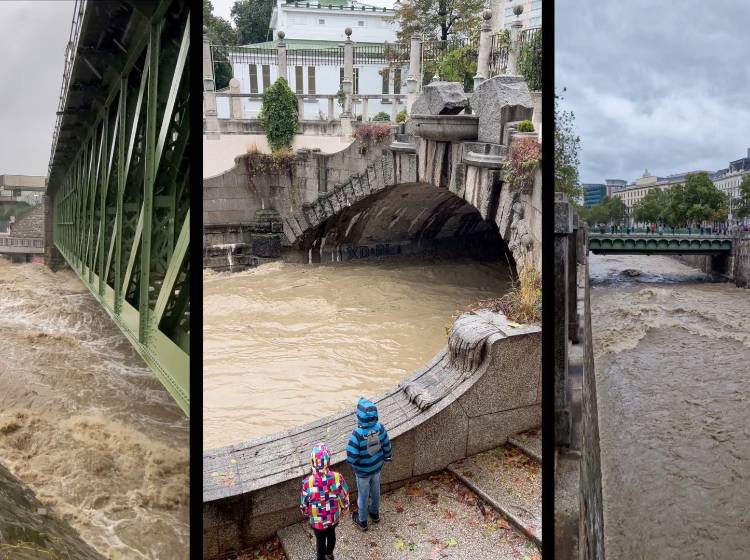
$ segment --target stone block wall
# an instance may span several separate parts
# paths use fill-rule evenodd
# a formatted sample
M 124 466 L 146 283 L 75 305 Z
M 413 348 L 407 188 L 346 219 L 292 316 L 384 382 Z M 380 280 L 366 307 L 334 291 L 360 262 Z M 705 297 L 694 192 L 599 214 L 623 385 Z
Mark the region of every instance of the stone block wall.
M 588 261 L 586 257 L 583 264 L 579 264 L 584 273 L 578 276 L 584 279 L 583 294 L 584 314 L 583 331 L 584 347 L 583 359 L 581 460 L 580 465 L 580 506 L 579 541 L 580 559 L 585 560 L 605 560 L 603 524 L 604 524 L 603 513 L 602 481 L 596 381 L 591 321 L 590 288 Z
M 31 212 L 16 221 L 11 228 L 11 235 L 15 237 L 28 238 L 45 238 L 45 205 L 43 202 L 36 205 Z
M 740 287 L 746 288 L 750 287 L 750 239 L 741 239 L 734 242 L 735 244 L 732 266 L 732 274 L 736 285 Z

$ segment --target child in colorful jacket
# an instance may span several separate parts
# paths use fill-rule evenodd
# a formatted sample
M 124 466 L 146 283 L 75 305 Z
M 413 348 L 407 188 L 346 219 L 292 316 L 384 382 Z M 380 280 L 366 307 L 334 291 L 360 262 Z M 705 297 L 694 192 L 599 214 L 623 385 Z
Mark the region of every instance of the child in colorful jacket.
M 304 516 L 308 518 L 316 538 L 317 560 L 334 560 L 333 552 L 336 540 L 335 533 L 335 528 L 339 521 L 342 512 L 349 508 L 348 488 L 343 475 L 329 469 L 330 459 L 330 452 L 325 444 L 321 443 L 314 447 L 311 453 L 312 474 L 304 479 L 300 499 L 300 508 Z

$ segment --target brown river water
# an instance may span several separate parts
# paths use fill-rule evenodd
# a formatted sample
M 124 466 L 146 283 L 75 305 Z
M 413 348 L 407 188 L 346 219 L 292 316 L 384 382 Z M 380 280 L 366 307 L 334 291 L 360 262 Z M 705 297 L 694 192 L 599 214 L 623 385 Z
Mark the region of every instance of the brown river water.
M 71 271 L 53 272 L 41 264 L 12 264 L 0 258 L 0 464 L 8 468 L 52 514 L 77 530 L 83 539 L 107 559 L 186 559 L 189 539 L 188 495 L 189 475 L 189 422 L 123 335 Z M 0 530 L 13 520 L 14 513 L 0 507 Z M 62 557 L 62 547 L 49 557 Z
M 747 559 L 750 552 L 750 360 L 750 292 L 728 283 L 713 283 L 706 275 L 667 256 L 590 256 L 592 286 L 592 323 L 595 353 L 602 459 L 605 545 L 608 559 Z M 633 278 L 622 273 L 627 269 L 641 272 Z
M 353 409 L 359 396 L 377 396 L 428 362 L 447 342 L 446 330 L 455 312 L 480 299 L 501 296 L 510 286 L 507 264 L 496 262 L 422 260 L 412 258 L 387 261 L 314 265 L 275 262 L 235 274 L 204 272 L 204 449 L 236 443 L 308 422 L 344 409 Z

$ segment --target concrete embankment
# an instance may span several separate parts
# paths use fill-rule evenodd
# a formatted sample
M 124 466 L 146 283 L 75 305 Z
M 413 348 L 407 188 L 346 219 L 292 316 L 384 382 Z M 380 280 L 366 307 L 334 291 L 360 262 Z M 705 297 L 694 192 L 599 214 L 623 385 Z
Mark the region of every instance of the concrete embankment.
M 708 274 L 719 274 L 727 277 L 733 281 L 736 286 L 746 288 L 750 286 L 750 238 L 733 239 L 733 247 L 732 254 L 728 256 L 696 255 L 682 255 L 674 257 L 679 261 L 689 266 L 694 267 Z
M 461 459 L 502 445 L 514 434 L 538 426 L 541 420 L 540 354 L 541 331 L 538 326 L 512 327 L 500 315 L 485 311 L 463 314 L 455 323 L 448 344 L 427 366 L 375 400 L 392 439 L 394 460 L 383 472 L 384 491 L 398 487 L 409 481 L 440 470 Z M 297 505 L 301 479 L 309 471 L 308 460 L 309 448 L 319 441 L 326 441 L 332 452 L 332 466 L 354 481 L 354 475 L 345 463 L 345 446 L 354 424 L 354 413 L 341 413 L 285 432 L 223 448 L 205 451 L 203 459 L 203 505 L 204 557 L 212 558 L 245 549 L 272 536 L 281 528 L 301 521 Z

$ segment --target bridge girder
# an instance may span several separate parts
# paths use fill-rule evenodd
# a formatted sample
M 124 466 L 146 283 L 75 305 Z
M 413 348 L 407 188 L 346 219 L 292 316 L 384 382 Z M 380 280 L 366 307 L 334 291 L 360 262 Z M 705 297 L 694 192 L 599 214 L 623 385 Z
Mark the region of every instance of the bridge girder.
M 589 250 L 596 254 L 683 254 L 701 254 L 706 255 L 731 253 L 732 247 L 732 239 L 728 237 L 723 237 L 692 235 L 681 236 L 677 235 L 637 235 L 615 234 L 599 234 L 591 233 L 589 237 Z
M 189 80 L 188 63 L 190 15 L 187 0 L 155 0 L 147 4 L 106 0 L 87 3 L 74 64 L 63 104 L 58 129 L 82 131 L 78 137 L 58 132 L 50 163 L 50 195 L 53 244 L 134 346 L 187 415 L 190 407 L 189 340 L 190 336 L 189 297 L 190 166 L 189 161 Z M 119 44 L 104 57 L 94 57 L 108 67 L 97 69 L 93 60 L 84 60 L 98 44 Z M 65 110 L 89 106 L 80 117 Z M 116 25 L 106 19 L 115 16 Z

